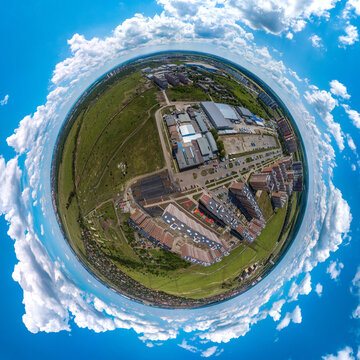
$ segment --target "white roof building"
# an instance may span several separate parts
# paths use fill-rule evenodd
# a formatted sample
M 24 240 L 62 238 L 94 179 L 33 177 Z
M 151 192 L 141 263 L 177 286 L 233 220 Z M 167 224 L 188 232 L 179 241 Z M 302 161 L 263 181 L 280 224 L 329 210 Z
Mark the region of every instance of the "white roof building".
M 194 128 L 193 125 L 189 124 L 185 125 L 183 125 L 179 127 L 180 133 L 182 135 L 183 141 L 184 143 L 188 143 L 201 137 L 202 135 L 198 133 L 196 133 Z

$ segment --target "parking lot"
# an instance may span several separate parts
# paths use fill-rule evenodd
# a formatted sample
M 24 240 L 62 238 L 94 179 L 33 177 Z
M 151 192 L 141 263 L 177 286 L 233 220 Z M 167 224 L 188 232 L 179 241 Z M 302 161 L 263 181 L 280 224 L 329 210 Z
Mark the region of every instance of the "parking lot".
M 212 160 L 208 165 L 203 165 L 198 168 L 182 172 L 176 174 L 176 177 L 179 181 L 180 186 L 182 190 L 190 190 L 192 185 L 195 183 L 202 187 L 206 186 L 206 180 L 213 180 L 217 181 L 233 176 L 233 172 L 239 173 L 239 171 L 244 171 L 250 168 L 251 165 L 255 165 L 269 160 L 281 154 L 281 148 L 270 151 L 252 155 L 253 156 L 246 155 L 235 159 L 223 161 Z M 249 162 L 245 161 L 249 157 L 253 158 L 253 160 Z M 194 174 L 196 174 L 196 179 L 194 179 Z

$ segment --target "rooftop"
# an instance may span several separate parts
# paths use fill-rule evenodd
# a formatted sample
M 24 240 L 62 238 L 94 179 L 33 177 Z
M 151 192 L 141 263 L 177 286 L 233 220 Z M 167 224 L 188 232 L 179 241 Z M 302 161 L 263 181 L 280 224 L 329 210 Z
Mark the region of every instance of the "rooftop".
M 238 120 L 238 116 L 236 114 L 234 110 L 230 105 L 226 104 L 219 103 L 215 103 L 216 106 L 220 111 L 221 112 L 225 119 L 229 119 L 234 121 Z

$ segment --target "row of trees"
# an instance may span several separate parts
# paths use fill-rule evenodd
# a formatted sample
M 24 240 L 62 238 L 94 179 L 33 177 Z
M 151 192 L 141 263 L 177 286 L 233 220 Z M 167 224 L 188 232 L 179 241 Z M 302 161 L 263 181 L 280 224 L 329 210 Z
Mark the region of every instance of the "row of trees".
M 210 131 L 212 134 L 216 142 L 217 147 L 219 151 L 219 153 L 221 158 L 224 158 L 226 154 L 224 144 L 222 140 L 219 137 L 218 133 L 216 129 L 212 128 Z

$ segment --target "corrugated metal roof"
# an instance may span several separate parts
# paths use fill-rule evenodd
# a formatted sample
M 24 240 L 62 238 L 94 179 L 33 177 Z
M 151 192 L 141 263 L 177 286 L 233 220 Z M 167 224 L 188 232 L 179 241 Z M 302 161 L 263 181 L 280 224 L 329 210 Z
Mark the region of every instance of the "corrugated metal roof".
M 238 106 L 237 105 L 236 109 L 241 116 L 250 117 L 252 117 L 253 114 L 246 108 Z
M 220 111 L 224 117 L 226 119 L 235 120 L 233 121 L 238 120 L 238 118 L 235 112 L 231 106 L 227 104 L 217 103 L 215 103 L 216 106 Z
M 204 155 L 208 155 L 212 153 L 211 148 L 209 144 L 209 143 L 205 137 L 200 137 L 202 138 L 197 139 L 197 142 L 199 146 L 201 154 L 204 156 Z
M 208 128 L 201 114 L 197 113 L 196 112 L 195 118 L 196 122 L 199 127 L 200 131 L 204 133 L 208 131 Z
M 203 109 L 213 125 L 216 129 L 233 129 L 233 126 L 230 121 L 226 119 L 215 103 L 211 102 L 201 102 L 200 104 Z
M 217 152 L 218 150 L 215 139 L 214 138 L 211 132 L 207 132 L 205 135 L 208 141 L 211 148 L 212 152 Z
M 181 134 L 183 137 L 191 135 L 193 135 L 195 134 L 195 130 L 193 126 L 190 124 L 188 125 L 183 125 L 179 127 Z

